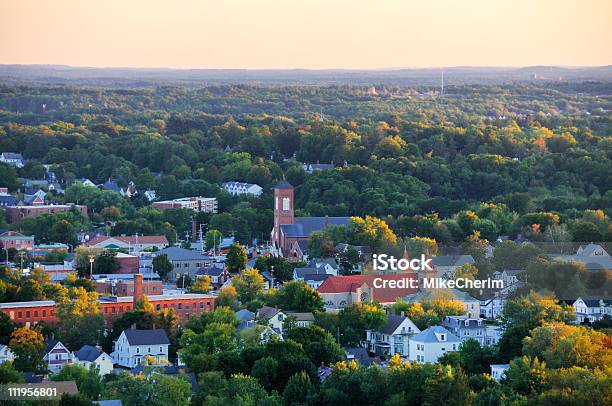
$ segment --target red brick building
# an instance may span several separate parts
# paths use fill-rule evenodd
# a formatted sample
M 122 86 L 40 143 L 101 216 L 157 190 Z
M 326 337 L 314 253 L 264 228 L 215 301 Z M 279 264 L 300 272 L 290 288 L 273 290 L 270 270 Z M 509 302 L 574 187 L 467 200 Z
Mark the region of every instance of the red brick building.
M 96 291 L 102 296 L 134 296 L 134 284 L 132 280 L 114 280 L 108 279 L 106 280 L 100 280 L 96 281 Z M 159 280 L 144 280 L 142 286 L 143 294 L 149 296 L 163 294 L 163 283 Z
M 83 205 L 29 205 L 27 206 L 9 206 L 5 208 L 7 221 L 10 223 L 14 223 L 18 222 L 25 217 L 37 217 L 43 214 L 70 211 L 73 207 L 80 212 L 83 216 L 87 217 L 87 207 Z
M 213 311 L 215 300 L 214 296 L 199 294 L 188 294 L 166 295 L 147 295 L 150 302 L 156 311 L 173 308 L 177 315 L 186 320 L 192 316 L 200 314 L 205 311 Z M 57 322 L 55 301 L 32 301 L 26 302 L 0 303 L 0 311 L 8 315 L 11 320 L 18 323 L 28 325 L 43 321 L 52 325 Z M 117 317 L 126 312 L 134 309 L 134 305 L 143 294 L 143 285 L 142 274 L 136 274 L 134 280 L 134 295 L 120 297 L 114 296 L 100 297 L 99 301 L 105 321 L 109 324 Z
M 135 274 L 139 272 L 140 264 L 140 260 L 138 256 L 117 252 L 116 259 L 120 267 L 116 272 L 120 274 Z
M 32 250 L 34 243 L 34 236 L 26 236 L 18 232 L 14 231 L 7 231 L 0 234 L 0 247 L 9 250 L 7 249 L 13 248 L 17 250 L 25 250 L 29 251 Z

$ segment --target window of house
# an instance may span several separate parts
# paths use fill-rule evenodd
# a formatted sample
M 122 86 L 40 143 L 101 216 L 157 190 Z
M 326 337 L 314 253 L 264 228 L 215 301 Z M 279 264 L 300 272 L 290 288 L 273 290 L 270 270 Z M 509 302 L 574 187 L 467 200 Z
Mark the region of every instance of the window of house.
M 26 318 L 29 318 L 30 316 L 30 311 L 26 311 Z
M 161 309 L 161 305 L 159 304 L 156 305 L 156 310 L 160 310 Z
M 18 318 L 22 318 L 22 312 L 18 312 Z
M 178 309 L 182 309 L 182 303 L 179 303 L 178 305 Z
M 290 210 L 290 199 L 288 197 L 284 197 L 282 201 L 283 207 L 283 211 L 287 211 Z
M 34 317 L 38 317 L 38 312 L 36 309 L 34 312 Z
M 136 353 L 139 353 L 140 351 L 140 349 L 138 348 L 136 348 Z

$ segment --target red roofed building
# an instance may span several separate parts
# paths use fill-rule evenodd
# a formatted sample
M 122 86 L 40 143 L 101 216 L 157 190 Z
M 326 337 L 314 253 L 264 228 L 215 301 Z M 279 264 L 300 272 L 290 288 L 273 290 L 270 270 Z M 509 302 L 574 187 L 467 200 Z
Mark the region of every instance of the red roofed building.
M 89 248 L 112 249 L 127 249 L 130 251 L 142 251 L 146 249 L 156 247 L 161 250 L 170 245 L 165 235 L 149 236 L 140 236 L 136 235 L 132 236 L 105 236 L 101 235 L 94 238 L 84 244 L 84 246 Z
M 354 303 L 377 302 L 383 305 L 393 303 L 399 298 L 418 292 L 419 276 L 417 273 L 402 273 L 402 274 L 337 276 L 330 276 L 321 284 L 317 290 L 325 304 L 325 308 L 329 310 L 338 310 Z

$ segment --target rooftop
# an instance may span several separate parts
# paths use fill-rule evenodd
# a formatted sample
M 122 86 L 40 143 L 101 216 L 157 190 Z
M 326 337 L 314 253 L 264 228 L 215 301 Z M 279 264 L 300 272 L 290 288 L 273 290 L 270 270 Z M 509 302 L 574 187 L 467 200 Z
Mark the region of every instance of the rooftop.
M 420 333 L 415 335 L 410 338 L 411 341 L 415 341 L 427 343 L 438 343 L 443 342 L 458 343 L 462 341 L 455 335 L 446 329 L 440 326 L 431 326 L 425 330 Z M 437 337 L 441 334 L 444 334 L 446 339 L 447 340 L 442 341 Z
M 141 345 L 170 344 L 169 340 L 164 330 L 162 329 L 139 330 L 137 329 L 128 329 L 123 332 L 125 335 L 129 344 L 132 345 Z

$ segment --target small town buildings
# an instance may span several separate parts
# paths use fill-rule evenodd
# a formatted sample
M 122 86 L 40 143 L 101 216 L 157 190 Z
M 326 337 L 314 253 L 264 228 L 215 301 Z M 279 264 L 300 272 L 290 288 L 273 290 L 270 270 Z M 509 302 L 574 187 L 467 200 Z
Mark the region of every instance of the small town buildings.
M 6 231 L 0 233 L 0 247 L 7 250 L 13 248 L 19 251 L 22 250 L 31 251 L 34 245 L 34 236 L 26 236 L 16 231 Z
M 209 276 L 211 280 L 211 285 L 216 289 L 220 288 L 224 283 L 231 279 L 231 275 L 223 263 L 213 263 L 209 266 L 199 269 L 196 273 L 196 277 L 201 276 Z
M 55 252 L 59 252 L 68 253 L 69 246 L 65 244 L 61 243 L 51 243 L 49 244 L 39 244 L 33 246 L 29 253 L 33 257 L 38 258 L 42 258 L 50 253 Z
M 288 319 L 292 319 L 296 322 L 296 327 L 308 327 L 314 323 L 314 316 L 312 312 L 286 312 L 286 317 L 285 323 Z
M 147 190 L 143 193 L 148 202 L 153 202 L 155 199 L 156 201 L 156 194 L 155 190 Z
M 17 206 L 19 203 L 19 199 L 15 196 L 12 195 L 8 193 L 8 188 L 4 187 L 0 187 L 0 208 L 4 208 L 10 206 Z
M 458 268 L 465 265 L 474 265 L 475 261 L 472 255 L 446 255 L 442 256 L 436 256 L 432 257 L 432 264 L 438 272 L 438 276 L 441 277 L 445 276 L 450 278 L 454 277 L 457 269 Z
M 34 205 L 12 206 L 5 207 L 7 221 L 10 223 L 15 223 L 26 217 L 31 217 L 35 218 L 43 214 L 64 212 L 72 210 L 75 210 L 85 217 L 87 216 L 87 207 L 82 205 L 64 204 L 51 204 L 47 205 Z
M 335 168 L 335 165 L 332 163 L 328 164 L 314 163 L 303 163 L 302 167 L 305 172 L 309 174 L 310 174 L 317 170 L 331 170 Z
M 0 162 L 7 164 L 16 168 L 21 168 L 25 165 L 25 161 L 23 157 L 20 153 L 10 152 L 2 152 L 0 155 Z
M 199 197 L 188 197 L 170 200 L 160 201 L 152 203 L 152 206 L 160 210 L 173 209 L 189 209 L 196 212 L 213 213 L 217 213 L 217 198 L 206 198 L 197 196 Z
M 449 352 L 457 351 L 461 340 L 455 335 L 446 329 L 440 326 L 431 326 L 420 333 L 413 336 L 409 339 L 409 360 L 421 363 L 435 363 L 442 356 Z
M 490 365 L 491 369 L 491 376 L 494 380 L 499 381 L 505 378 L 506 372 L 509 368 L 509 364 L 492 364 Z
M 256 184 L 237 182 L 231 181 L 223 183 L 223 188 L 229 193 L 234 196 L 239 195 L 243 195 L 260 196 L 263 191 L 262 187 Z
M 353 361 L 357 362 L 361 366 L 367 368 L 372 364 L 372 360 L 369 356 L 367 349 L 360 347 L 353 347 L 351 348 L 345 348 L 346 362 L 349 363 Z
M 135 274 L 97 274 L 93 276 L 96 292 L 103 296 L 133 296 L 135 292 L 134 279 Z M 154 273 L 143 274 L 142 291 L 144 295 L 150 296 L 163 294 L 163 285 L 158 275 Z
M 1 344 L 0 345 L 0 364 L 1 364 L 8 361 L 12 361 L 16 358 L 14 354 L 7 345 Z
M 42 301 L 16 302 L 10 302 L 0 303 L 0 311 L 8 315 L 11 321 L 24 325 L 28 327 L 39 322 L 44 322 L 48 324 L 54 324 L 56 321 L 55 309 L 56 305 L 55 301 L 49 300 Z
M 83 245 L 88 248 L 111 249 L 117 250 L 122 249 L 128 250 L 128 252 L 139 252 L 147 250 L 161 250 L 168 247 L 169 243 L 165 235 L 161 235 L 141 236 L 137 235 L 131 236 L 107 236 L 99 235 L 88 241 Z
M 378 355 L 387 356 L 398 354 L 403 357 L 409 356 L 409 338 L 422 331 L 407 317 L 402 315 L 388 314 L 387 321 L 381 328 L 376 331 L 370 330 L 366 330 L 366 344 L 370 352 Z
M 503 283 L 503 290 L 505 293 L 509 293 L 517 289 L 523 285 L 518 276 L 525 271 L 523 270 L 505 270 L 501 271 L 497 271 L 493 273 L 493 280 L 501 280 Z
M 160 329 L 142 330 L 132 328 L 123 331 L 119 337 L 115 342 L 114 350 L 111 355 L 114 363 L 122 367 L 129 368 L 133 368 L 139 365 L 149 357 L 157 361 L 168 360 L 169 348 L 169 340 L 164 330 Z
M 612 318 L 612 300 L 594 299 L 588 299 L 579 297 L 573 304 L 577 323 L 593 322 L 598 321 L 607 316 Z
M 479 342 L 481 346 L 485 344 L 486 330 L 486 326 L 483 319 L 479 318 L 473 318 L 465 316 L 446 316 L 442 323 L 445 328 L 457 336 L 463 341 L 471 338 Z
M 408 302 L 419 302 L 439 298 L 443 298 L 461 303 L 463 305 L 465 312 L 468 317 L 479 317 L 481 312 L 480 309 L 480 301 L 474 298 L 467 293 L 454 288 L 452 289 L 440 289 L 435 292 L 431 290 L 423 290 L 416 293 L 405 296 L 404 300 Z
M 100 348 L 88 345 L 84 345 L 80 350 L 74 352 L 75 363 L 83 366 L 88 369 L 93 365 L 97 366 L 99 370 L 99 375 L 104 376 L 113 372 L 113 360 L 111 356 L 107 354 Z
M 64 365 L 74 364 L 75 360 L 74 354 L 63 345 L 60 341 L 54 340 L 46 340 L 45 343 L 47 344 L 46 353 L 42 359 L 48 364 L 48 370 L 52 373 L 56 373 L 60 371 Z
M 331 258 L 315 258 L 308 261 L 307 267 L 312 269 L 323 270 L 326 274 L 334 276 L 338 276 L 339 269 L 340 269 L 339 265 L 335 259 Z

